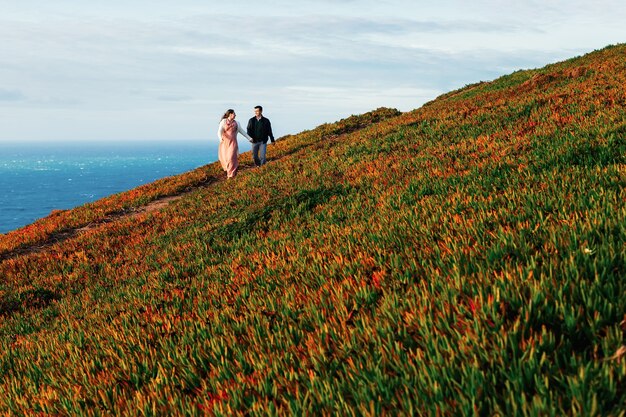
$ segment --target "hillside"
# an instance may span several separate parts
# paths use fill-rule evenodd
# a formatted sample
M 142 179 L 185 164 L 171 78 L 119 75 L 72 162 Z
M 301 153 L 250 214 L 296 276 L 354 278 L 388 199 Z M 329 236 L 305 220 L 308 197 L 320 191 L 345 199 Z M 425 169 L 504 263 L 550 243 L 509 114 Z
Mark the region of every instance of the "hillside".
M 30 226 L 0 237 L 0 413 L 7 415 L 546 415 L 625 416 L 626 400 L 626 45 L 618 45 L 536 70 L 522 71 L 450 92 L 410 113 L 381 109 L 280 139 L 268 148 L 269 165 L 253 170 L 249 153 L 242 157 L 244 168 L 235 181 L 226 181 L 217 163 L 67 211 L 56 212 Z

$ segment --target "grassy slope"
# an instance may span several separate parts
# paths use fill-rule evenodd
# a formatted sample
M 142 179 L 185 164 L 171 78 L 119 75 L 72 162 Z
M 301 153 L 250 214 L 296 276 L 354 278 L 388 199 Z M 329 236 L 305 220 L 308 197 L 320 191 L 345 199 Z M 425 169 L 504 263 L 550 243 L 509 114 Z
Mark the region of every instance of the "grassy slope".
M 161 211 L 108 223 L 38 253 L 10 258 L 0 263 L 0 412 L 164 415 L 328 413 L 383 414 L 622 415 L 626 405 L 626 359 L 611 359 L 624 342 L 626 246 L 626 46 L 616 46 L 538 70 L 517 72 L 489 83 L 476 84 L 445 95 L 415 111 L 394 117 L 384 109 L 281 139 L 269 152 L 276 160 L 260 170 L 246 170 L 234 181 L 215 181 L 223 175 L 215 164 L 71 211 L 59 213 L 32 226 L 0 237 L 0 252 L 43 241 L 56 232 L 96 221 L 104 216 L 209 181 Z

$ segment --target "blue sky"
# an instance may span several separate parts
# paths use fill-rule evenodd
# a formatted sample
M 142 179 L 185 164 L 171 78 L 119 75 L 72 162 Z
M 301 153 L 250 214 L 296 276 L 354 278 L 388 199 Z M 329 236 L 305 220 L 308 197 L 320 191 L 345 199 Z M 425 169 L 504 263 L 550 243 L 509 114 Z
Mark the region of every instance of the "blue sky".
M 487 81 L 519 69 L 536 68 L 626 40 L 626 7 L 621 0 L 569 1 L 504 1 L 328 0 L 298 3 L 293 1 L 252 2 L 246 1 L 230 2 L 138 0 L 0 0 L 0 141 L 107 140 L 140 140 L 215 139 L 218 120 L 226 108 L 234 108 L 243 122 L 251 117 L 253 105 L 262 103 L 278 137 L 382 106 L 411 110 L 445 92 L 479 81 Z

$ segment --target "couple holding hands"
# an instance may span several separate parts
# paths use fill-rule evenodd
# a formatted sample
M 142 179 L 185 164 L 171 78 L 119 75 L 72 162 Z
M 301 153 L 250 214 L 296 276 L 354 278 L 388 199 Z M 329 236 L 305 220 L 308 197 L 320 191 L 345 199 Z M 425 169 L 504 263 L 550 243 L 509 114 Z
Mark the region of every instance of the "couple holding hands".
M 266 150 L 268 138 L 273 143 L 275 142 L 270 121 L 262 115 L 263 107 L 257 105 L 254 109 L 255 116 L 249 119 L 246 132 L 242 128 L 235 120 L 236 115 L 234 110 L 228 109 L 223 116 L 218 129 L 217 135 L 220 140 L 219 151 L 219 160 L 229 179 L 233 178 L 237 175 L 238 165 L 238 151 L 237 134 L 239 133 L 246 137 L 252 144 L 252 150 L 255 166 L 259 167 L 266 163 Z

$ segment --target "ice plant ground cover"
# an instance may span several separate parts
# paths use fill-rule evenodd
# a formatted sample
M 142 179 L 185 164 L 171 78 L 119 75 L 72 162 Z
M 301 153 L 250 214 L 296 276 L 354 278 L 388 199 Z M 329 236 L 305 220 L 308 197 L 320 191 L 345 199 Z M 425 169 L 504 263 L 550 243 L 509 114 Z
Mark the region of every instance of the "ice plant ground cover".
M 48 217 L 0 238 L 0 409 L 4 415 L 539 415 L 625 415 L 626 403 L 626 278 L 626 45 L 617 45 L 541 69 L 524 71 L 448 93 L 410 113 L 381 109 L 280 139 L 269 151 L 272 162 L 260 169 L 244 169 L 235 181 L 225 181 L 217 163 Z M 182 195 L 161 210 L 123 216 L 159 198 Z

